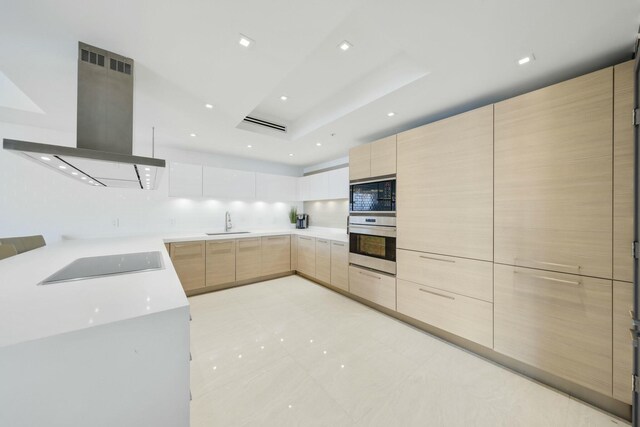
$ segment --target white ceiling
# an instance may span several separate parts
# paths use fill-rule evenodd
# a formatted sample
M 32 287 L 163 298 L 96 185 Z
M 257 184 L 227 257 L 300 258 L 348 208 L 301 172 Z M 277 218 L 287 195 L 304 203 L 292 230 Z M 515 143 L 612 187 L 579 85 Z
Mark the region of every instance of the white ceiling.
M 640 0 L 431 0 L 370 1 L 352 0 L 297 1 L 293 0 L 211 0 L 155 1 L 0 0 L 0 72 L 23 93 L 12 107 L 7 101 L 0 102 L 0 120 L 70 132 L 75 131 L 77 42 L 82 41 L 135 59 L 135 154 L 149 155 L 151 127 L 156 126 L 156 145 L 219 153 L 303 166 L 346 155 L 348 148 L 457 112 L 494 101 L 630 58 L 640 18 Z M 255 133 L 237 127 L 248 114 L 290 125 L 286 138 Z M 255 40 L 255 45 L 245 50 L 238 43 L 240 32 Z M 537 60 L 525 66 L 517 66 L 518 58 L 534 53 Z M 345 53 L 337 45 L 346 39 L 354 46 Z M 204 109 L 204 103 L 213 103 L 214 109 Z M 26 108 L 25 99 L 36 103 Z M 387 118 L 389 110 L 397 114 Z

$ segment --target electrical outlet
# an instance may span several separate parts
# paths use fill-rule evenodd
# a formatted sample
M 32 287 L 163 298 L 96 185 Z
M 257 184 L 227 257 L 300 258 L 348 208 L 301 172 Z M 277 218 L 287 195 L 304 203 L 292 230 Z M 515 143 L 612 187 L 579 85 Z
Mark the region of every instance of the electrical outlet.
M 112 223 L 113 227 L 118 228 L 119 226 L 119 218 L 116 218 L 112 220 Z
M 175 226 L 176 224 L 176 219 L 174 218 L 170 218 L 170 226 Z

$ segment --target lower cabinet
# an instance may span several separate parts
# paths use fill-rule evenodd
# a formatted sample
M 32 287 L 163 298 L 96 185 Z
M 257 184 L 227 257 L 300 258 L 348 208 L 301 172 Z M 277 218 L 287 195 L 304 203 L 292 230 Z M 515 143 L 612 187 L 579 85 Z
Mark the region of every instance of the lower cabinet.
M 349 292 L 360 297 L 392 310 L 396 310 L 396 278 L 394 277 L 349 265 Z
M 330 283 L 331 279 L 331 248 L 329 240 L 317 238 L 316 241 L 316 265 L 315 278 L 326 283 Z
M 292 271 L 297 270 L 298 250 L 298 236 L 292 235 L 294 236 L 290 236 L 291 249 L 290 252 L 290 263 L 291 269 Z
M 261 276 L 266 276 L 291 271 L 291 240 L 289 235 L 284 235 L 280 236 L 270 236 L 261 238 Z
M 315 277 L 316 269 L 316 245 L 315 238 L 304 236 L 297 236 L 297 250 L 298 254 L 297 263 L 297 269 L 298 271 L 311 277 Z
M 348 283 L 349 285 L 349 263 L 348 259 L 349 249 L 347 243 L 335 241 L 331 241 L 331 271 L 330 284 L 345 291 L 349 290 Z
M 494 318 L 495 326 L 494 347 L 496 351 L 560 377 L 607 395 L 612 394 L 612 281 L 603 279 L 495 264 L 494 269 Z
M 397 311 L 403 314 L 451 333 L 490 348 L 493 348 L 493 304 L 488 302 L 453 293 L 440 289 L 418 284 L 404 280 L 398 278 L 397 285 Z
M 205 287 L 205 241 L 195 241 L 191 242 L 170 243 L 170 255 L 174 267 L 182 285 L 185 291 L 198 289 Z
M 238 239 L 236 243 L 236 281 L 250 280 L 259 277 L 261 274 L 261 237 L 254 238 Z
M 236 278 L 236 240 L 214 240 L 206 242 L 206 287 L 215 287 L 235 282 Z
M 632 389 L 631 388 L 631 379 L 633 363 L 633 348 L 630 334 L 631 320 L 631 313 L 633 309 L 633 283 L 614 281 L 613 284 L 613 397 L 626 403 L 631 404 Z

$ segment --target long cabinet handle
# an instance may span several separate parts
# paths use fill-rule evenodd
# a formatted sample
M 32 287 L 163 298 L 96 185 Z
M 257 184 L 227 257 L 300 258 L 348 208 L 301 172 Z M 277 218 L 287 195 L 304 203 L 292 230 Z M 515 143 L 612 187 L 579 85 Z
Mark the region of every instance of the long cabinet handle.
M 276 236 L 274 237 L 269 237 L 266 239 L 271 240 L 279 240 L 284 239 L 289 236 Z
M 419 291 L 427 293 L 452 300 L 455 300 L 455 297 L 450 296 L 434 292 L 421 288 L 419 288 Z
M 374 278 L 380 280 L 381 278 L 382 277 L 378 276 L 372 274 L 368 274 L 364 272 L 360 271 L 359 270 L 359 274 L 369 277 Z
M 580 271 L 581 267 L 580 265 L 573 265 L 565 264 L 550 262 L 531 259 L 521 259 L 515 258 L 516 264 L 518 260 L 523 261 L 531 261 L 531 262 L 540 264 L 549 265 L 560 267 L 565 267 L 574 268 Z
M 555 282 L 559 283 L 568 284 L 579 286 L 582 286 L 582 283 L 579 281 L 574 281 L 555 278 L 547 276 L 536 275 L 534 274 L 521 273 L 517 271 L 514 271 L 514 273 L 519 274 L 524 274 L 534 278 Z
M 333 245 L 340 246 L 344 247 L 345 245 L 344 243 L 334 242 L 332 242 Z
M 312 239 L 307 237 L 297 236 L 301 239 L 306 240 L 312 240 Z
M 444 259 L 432 257 L 421 255 L 420 258 L 424 259 L 433 260 L 450 263 L 455 263 L 456 261 L 454 260 Z

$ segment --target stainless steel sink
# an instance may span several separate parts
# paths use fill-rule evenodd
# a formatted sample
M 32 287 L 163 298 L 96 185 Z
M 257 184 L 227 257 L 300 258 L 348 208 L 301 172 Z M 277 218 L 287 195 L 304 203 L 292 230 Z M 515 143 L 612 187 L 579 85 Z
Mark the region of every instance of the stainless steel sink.
M 251 233 L 248 231 L 231 231 L 227 232 L 223 232 L 211 233 L 207 233 L 205 234 L 211 236 L 218 235 L 225 235 L 240 234 L 244 234 Z

